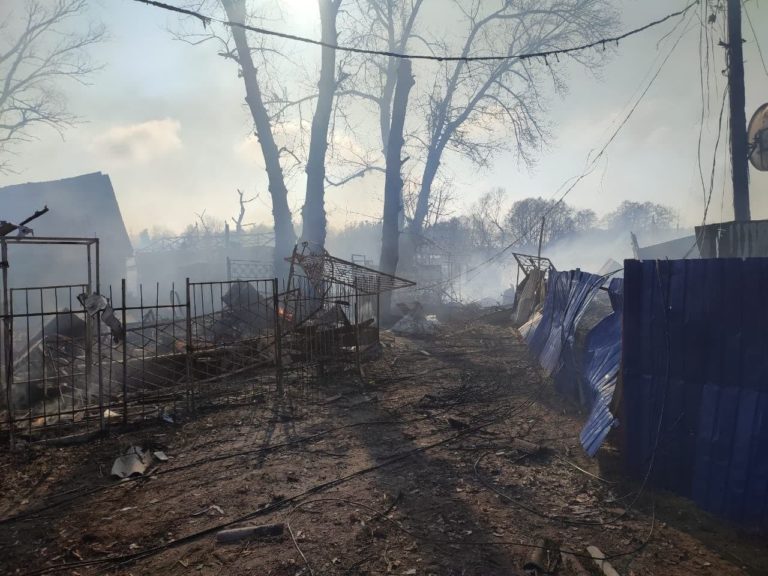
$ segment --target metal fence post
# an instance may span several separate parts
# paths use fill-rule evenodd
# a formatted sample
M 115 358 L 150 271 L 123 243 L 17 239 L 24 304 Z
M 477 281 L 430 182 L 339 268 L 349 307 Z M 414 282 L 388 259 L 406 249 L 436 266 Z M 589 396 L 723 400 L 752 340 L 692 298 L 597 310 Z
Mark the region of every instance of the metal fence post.
M 121 282 L 122 314 L 123 342 L 122 358 L 123 402 L 123 422 L 126 426 L 128 422 L 127 379 L 128 372 L 127 367 L 127 350 L 128 346 L 127 335 L 127 318 L 126 309 L 127 305 L 126 300 L 126 280 L 124 277 Z
M 2 341 L 2 373 L 5 380 L 6 388 L 6 396 L 8 415 L 9 437 L 11 449 L 13 449 L 15 444 L 14 429 L 13 401 L 12 380 L 12 340 L 9 323 L 10 319 L 10 313 L 8 299 L 8 252 L 6 240 L 0 240 L 0 266 L 2 269 L 2 295 L 3 299 L 2 308 L 2 326 L 0 332 L 0 338 Z
M 357 284 L 357 280 L 355 280 L 355 303 L 354 316 L 355 328 L 354 332 L 355 342 L 355 356 L 358 374 L 362 377 L 363 374 L 360 351 L 360 291 Z
M 90 388 L 92 384 L 93 345 L 93 320 L 85 307 L 84 303 L 80 301 L 81 309 L 85 322 L 85 328 L 84 355 L 85 367 L 84 382 L 85 386 L 84 401 L 84 419 L 88 423 L 88 415 L 90 392 Z M 91 296 L 92 292 L 90 245 L 88 247 L 88 265 L 89 269 L 88 280 L 88 284 L 86 288 L 86 294 Z M 99 413 L 99 424 L 101 430 L 104 424 L 101 421 L 102 413 Z
M 283 396 L 282 375 L 282 361 L 281 338 L 279 307 L 279 287 L 277 278 L 273 278 L 272 282 L 273 298 L 274 333 L 275 345 L 275 368 L 276 382 L 278 395 Z
M 97 369 L 98 391 L 99 417 L 100 432 L 104 432 L 105 428 L 104 407 L 103 365 L 102 350 L 101 316 L 103 311 L 99 310 L 95 315 L 96 327 L 96 353 Z
M 191 288 L 188 276 L 186 279 L 186 361 L 187 383 L 187 392 L 188 408 L 194 410 L 194 393 L 193 370 L 193 356 L 192 333 L 191 298 Z

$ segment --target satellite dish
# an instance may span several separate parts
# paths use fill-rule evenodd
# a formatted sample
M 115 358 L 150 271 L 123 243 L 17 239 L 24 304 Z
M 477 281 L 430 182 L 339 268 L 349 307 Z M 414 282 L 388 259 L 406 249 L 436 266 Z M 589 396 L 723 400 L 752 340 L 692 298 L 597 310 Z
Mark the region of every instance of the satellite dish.
M 754 114 L 749 124 L 748 131 L 748 139 L 750 150 L 750 160 L 752 164 L 757 170 L 764 171 L 768 171 L 768 103 L 761 106 Z

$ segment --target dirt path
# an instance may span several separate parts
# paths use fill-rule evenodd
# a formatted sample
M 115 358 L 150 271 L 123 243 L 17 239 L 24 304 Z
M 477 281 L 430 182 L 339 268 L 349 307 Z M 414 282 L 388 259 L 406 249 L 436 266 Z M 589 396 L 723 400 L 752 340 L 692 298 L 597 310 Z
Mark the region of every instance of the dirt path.
M 281 576 L 362 574 L 523 575 L 523 564 L 543 538 L 583 556 L 587 544 L 600 547 L 620 574 L 709 575 L 765 573 L 767 552 L 760 543 L 686 512 L 686 529 L 724 543 L 718 554 L 698 538 L 672 527 L 679 506 L 669 497 L 655 508 L 649 495 L 612 474 L 603 479 L 597 462 L 585 459 L 577 441 L 581 420 L 553 394 L 513 330 L 480 322 L 467 328 L 447 327 L 438 338 L 423 341 L 386 336 L 383 357 L 366 367 L 366 378 L 338 377 L 305 391 L 292 390 L 289 400 L 217 411 L 177 425 L 159 424 L 85 445 L 57 449 L 36 447 L 18 455 L 3 454 L 0 466 L 0 518 L 22 515 L 11 521 L 0 521 L 0 573 L 29 574 L 62 567 L 65 574 L 252 574 Z M 163 449 L 170 457 L 150 479 L 119 483 L 107 478 L 114 456 L 132 443 Z M 271 541 L 246 540 L 228 545 L 215 543 L 215 530 L 246 516 L 254 523 L 287 523 L 289 532 Z

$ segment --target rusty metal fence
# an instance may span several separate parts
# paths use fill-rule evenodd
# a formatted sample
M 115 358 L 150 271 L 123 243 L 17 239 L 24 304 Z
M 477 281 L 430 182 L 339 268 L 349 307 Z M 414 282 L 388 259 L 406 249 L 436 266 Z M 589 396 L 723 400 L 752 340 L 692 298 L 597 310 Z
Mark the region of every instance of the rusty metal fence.
M 281 368 L 277 280 L 238 280 L 187 284 L 187 301 L 189 307 L 187 337 L 187 369 L 193 403 L 208 402 L 240 402 L 262 396 L 279 383 Z M 263 369 L 274 369 L 265 375 Z
M 99 287 L 97 239 L 35 239 L 35 243 L 70 244 L 87 247 L 85 282 L 52 286 L 9 287 L 6 244 L 0 239 L 3 256 L 3 295 L 0 337 L 2 387 L 5 393 L 0 401 L 0 439 L 34 441 L 159 419 L 175 421 L 179 415 L 205 406 L 247 403 L 271 395 L 283 399 L 306 399 L 310 384 L 329 373 L 350 372 L 363 375 L 363 363 L 379 351 L 379 300 L 381 292 L 412 286 L 412 282 L 331 256 L 326 251 L 311 251 L 305 243 L 295 249 L 288 280 L 280 287 L 277 279 L 232 278 L 214 282 L 186 282 L 181 286 L 141 285 L 129 292 L 124 279 L 118 289 Z M 95 267 L 90 255 L 94 245 Z
M 208 405 L 248 402 L 275 389 L 280 381 L 280 348 L 277 279 L 195 283 L 187 281 L 181 289 L 139 286 L 136 292 L 128 295 L 124 280 L 119 291 L 108 290 L 104 295 L 89 291 L 88 285 L 10 288 L 3 323 L 8 337 L 4 339 L 3 361 L 4 400 L 0 406 L 5 413 L 0 424 L 0 433 L 11 439 L 35 440 L 160 418 L 174 420 L 181 411 Z
M 284 369 L 297 380 L 313 380 L 334 372 L 356 371 L 360 374 L 362 364 L 373 352 L 379 341 L 379 293 L 367 294 L 355 286 L 324 280 L 319 283 L 300 273 L 293 273 L 282 291 L 279 313 L 281 323 L 283 362 Z

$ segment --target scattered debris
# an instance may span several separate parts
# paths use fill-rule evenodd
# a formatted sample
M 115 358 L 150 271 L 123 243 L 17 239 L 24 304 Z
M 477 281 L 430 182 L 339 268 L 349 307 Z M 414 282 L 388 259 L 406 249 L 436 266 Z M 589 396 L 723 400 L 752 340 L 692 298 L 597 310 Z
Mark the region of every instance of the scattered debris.
M 8 549 L 6 572 L 24 573 L 54 567 L 72 571 L 76 551 L 94 571 L 105 570 L 112 558 L 138 551 L 134 573 L 163 573 L 175 565 L 195 574 L 224 569 L 228 573 L 311 575 L 292 547 L 288 525 L 258 526 L 287 521 L 280 515 L 295 507 L 297 493 L 319 500 L 290 519 L 290 527 L 315 574 L 504 574 L 524 576 L 524 564 L 533 574 L 567 576 L 605 575 L 591 561 L 584 547 L 594 543 L 608 556 L 631 554 L 633 573 L 678 576 L 701 573 L 734 576 L 744 573 L 740 565 L 717 556 L 721 549 L 710 543 L 716 539 L 744 557 L 763 555 L 764 540 L 744 548 L 734 542 L 739 533 L 720 531 L 686 533 L 669 523 L 643 548 L 653 517 L 639 509 L 625 517 L 615 488 L 557 460 L 563 446 L 573 447 L 582 423 L 547 392 L 538 371 L 532 369 L 527 348 L 508 326 L 501 327 L 486 321 L 459 335 L 442 336 L 429 343 L 430 359 L 425 360 L 417 340 L 400 337 L 370 369 L 370 378 L 362 384 L 356 374 L 329 378 L 322 388 L 294 392 L 290 404 L 258 403 L 211 411 L 178 427 L 164 426 L 159 414 L 173 414 L 171 400 L 156 402 L 148 416 L 149 432 L 111 436 L 89 446 L 72 446 L 50 458 L 36 457 L 41 446 L 28 446 L 29 460 L 16 457 L 0 462 L 4 508 L 20 519 L 0 518 L 0 548 Z M 133 443 L 148 466 L 136 482 L 104 481 L 115 455 L 139 457 Z M 678 514 L 677 502 L 661 494 L 656 523 Z M 179 466 L 164 465 L 171 473 L 145 483 L 164 455 Z M 526 546 L 545 536 L 556 543 L 534 556 Z M 71 499 L 70 491 L 78 497 L 51 508 L 44 507 L 60 493 Z M 447 544 L 436 547 L 403 531 L 399 527 Z M 101 460 L 105 465 L 100 475 L 79 476 Z M 495 421 L 476 435 L 464 433 L 491 419 Z M 349 403 L 376 396 L 377 401 L 349 409 Z M 162 548 L 187 537 L 191 546 Z M 479 456 L 485 457 L 472 479 L 468 476 Z M 558 549 L 581 550 L 578 561 Z M 581 456 L 573 455 L 574 462 L 590 470 Z M 237 517 L 249 517 L 250 521 L 229 525 Z M 467 545 L 472 541 L 490 542 L 485 546 Z M 426 450 L 434 442 L 445 449 Z M 538 514 L 518 513 L 524 507 Z M 464 328 L 462 319 L 450 325 Z M 40 476 L 49 467 L 50 477 Z
M 369 395 L 365 394 L 359 398 L 349 402 L 348 406 L 351 408 L 360 406 L 365 404 L 376 403 L 380 400 L 376 394 Z
M 153 454 L 154 458 L 161 462 L 165 462 L 169 459 L 167 455 L 162 451 L 157 450 L 159 451 L 154 451 Z
M 225 515 L 224 510 L 219 506 L 214 504 L 197 512 L 191 514 L 192 517 L 196 517 L 201 516 L 207 514 L 212 516 L 217 514 L 222 516 Z
M 532 550 L 528 560 L 524 565 L 523 569 L 526 576 L 542 576 L 547 575 L 553 572 L 559 559 L 559 551 L 557 545 L 546 539 L 539 539 L 536 543 L 536 547 Z
M 246 538 L 262 539 L 267 538 L 275 538 L 283 535 L 285 528 L 285 524 L 279 523 L 280 524 L 254 525 L 227 529 L 220 531 L 216 534 L 216 541 L 220 543 L 234 543 Z
M 431 336 L 436 334 L 439 324 L 436 315 L 426 315 L 421 304 L 417 302 L 410 308 L 402 303 L 397 306 L 406 314 L 392 326 L 391 331 L 396 334 L 400 335 L 423 336 Z M 429 353 L 424 354 L 429 356 Z
M 564 574 L 568 574 L 574 576 L 590 576 L 590 572 L 584 568 L 577 558 L 572 554 L 561 552 L 561 564 L 564 569 Z
M 595 563 L 605 576 L 620 576 L 619 574 L 607 560 L 605 554 L 601 550 L 594 546 L 588 546 L 587 551 L 593 559 Z
M 451 417 L 447 417 L 447 423 L 453 428 L 459 430 L 465 430 L 469 428 L 469 424 L 461 420 Z
M 108 298 L 98 293 L 83 293 L 78 295 L 78 299 L 90 316 L 95 316 L 101 311 L 101 321 L 110 328 L 114 342 L 119 343 L 124 336 L 125 331 L 119 319 L 114 315 L 114 311 Z
M 153 457 L 140 448 L 135 446 L 131 446 L 124 455 L 118 457 L 114 462 L 111 471 L 111 475 L 123 479 L 143 475 L 148 468 Z
M 535 454 L 541 451 L 541 446 L 525 440 L 520 438 L 514 438 L 512 444 L 512 448 L 521 452 L 528 454 Z

